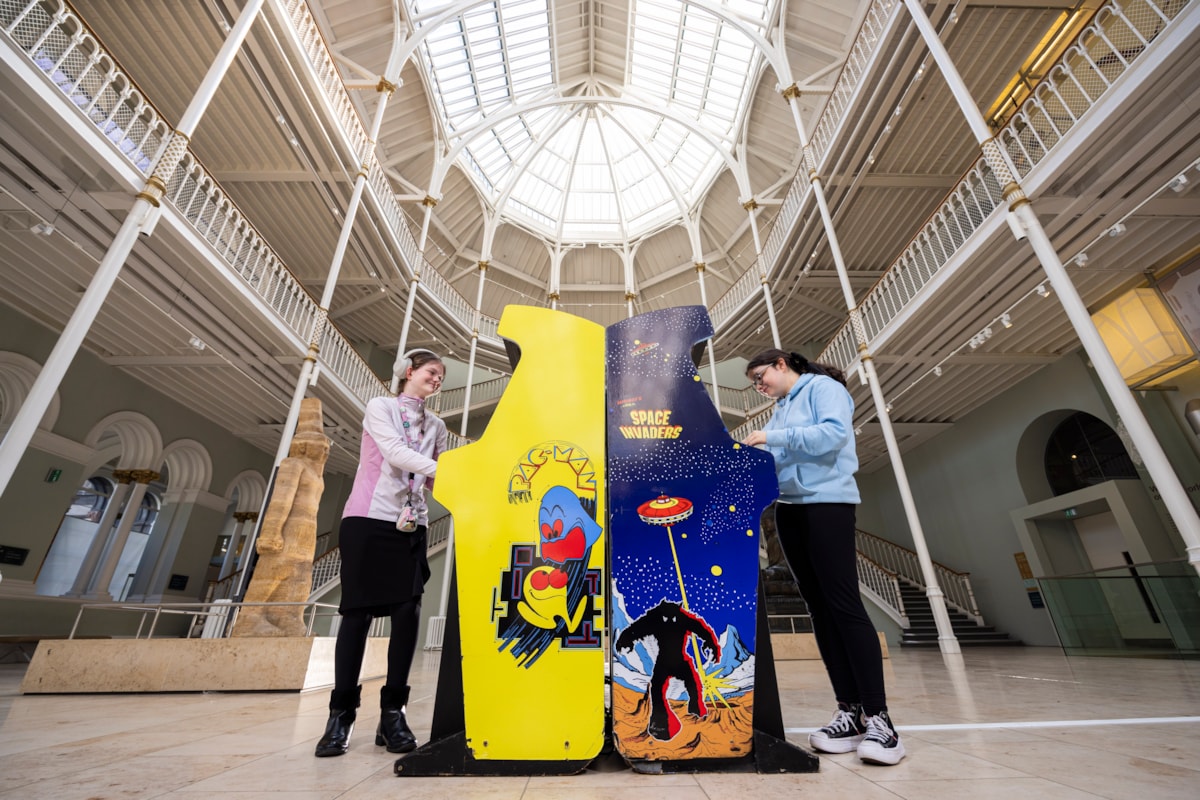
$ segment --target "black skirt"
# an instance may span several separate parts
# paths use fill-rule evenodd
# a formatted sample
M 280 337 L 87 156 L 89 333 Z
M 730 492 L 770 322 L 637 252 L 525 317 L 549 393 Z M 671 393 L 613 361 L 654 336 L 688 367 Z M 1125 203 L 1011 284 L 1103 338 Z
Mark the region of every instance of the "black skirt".
M 427 553 L 426 526 L 422 525 L 412 532 L 400 532 L 394 522 L 360 517 L 347 517 L 342 520 L 339 532 L 342 596 L 338 611 L 366 610 L 377 616 L 388 615 L 393 606 L 419 598 L 430 575 Z

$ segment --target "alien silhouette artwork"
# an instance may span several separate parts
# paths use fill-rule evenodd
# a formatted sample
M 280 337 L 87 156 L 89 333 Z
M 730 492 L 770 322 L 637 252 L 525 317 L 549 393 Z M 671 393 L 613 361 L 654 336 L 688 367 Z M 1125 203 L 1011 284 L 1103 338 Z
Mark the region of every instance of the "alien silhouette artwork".
M 647 732 L 654 739 L 666 741 L 676 737 L 683 725 L 667 699 L 667 691 L 670 679 L 681 681 L 687 697 L 687 714 L 703 721 L 708 713 L 696 664 L 687 647 L 688 640 L 699 639 L 713 662 L 720 658 L 720 645 L 711 627 L 677 603 L 664 600 L 622 630 L 615 644 L 616 650 L 631 650 L 639 640 L 653 639 L 657 650 L 651 670 L 651 678 L 646 696 L 651 708 Z
M 606 330 L 608 479 L 611 604 L 612 731 L 617 750 L 631 764 L 740 758 L 753 751 L 758 570 L 758 521 L 765 506 L 776 497 L 777 487 L 770 455 L 733 441 L 705 389 L 692 358 L 694 345 L 712 336 L 712 325 L 704 308 L 692 306 L 645 313 L 612 325 Z

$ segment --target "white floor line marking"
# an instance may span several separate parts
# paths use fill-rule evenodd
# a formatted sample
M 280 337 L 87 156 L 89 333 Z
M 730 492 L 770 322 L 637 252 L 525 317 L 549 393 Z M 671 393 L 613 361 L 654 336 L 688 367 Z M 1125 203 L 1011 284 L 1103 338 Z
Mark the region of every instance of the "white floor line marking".
M 1079 684 L 1083 682 L 1082 681 L 1047 678 L 1030 676 L 997 674 L 997 677 L 1048 682 L 1056 682 L 1074 684 Z
M 1127 718 L 1083 720 L 1012 721 L 1008 722 L 933 724 L 897 725 L 899 731 L 932 731 L 1029 728 L 1086 727 L 1149 724 L 1179 724 L 1200 723 L 1200 716 L 1183 716 L 1177 717 Z M 786 728 L 785 733 L 811 733 L 819 728 Z

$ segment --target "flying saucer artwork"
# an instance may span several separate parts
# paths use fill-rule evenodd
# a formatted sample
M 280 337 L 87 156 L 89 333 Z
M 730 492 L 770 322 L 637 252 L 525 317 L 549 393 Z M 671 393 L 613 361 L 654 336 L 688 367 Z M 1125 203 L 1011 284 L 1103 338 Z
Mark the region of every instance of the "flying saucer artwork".
M 608 327 L 606 341 L 610 571 L 612 582 L 611 636 L 612 726 L 616 749 L 631 764 L 741 758 L 753 750 L 759 517 L 778 492 L 770 456 L 731 439 L 691 359 L 694 345 L 712 336 L 711 324 L 703 307 L 695 306 L 646 313 Z

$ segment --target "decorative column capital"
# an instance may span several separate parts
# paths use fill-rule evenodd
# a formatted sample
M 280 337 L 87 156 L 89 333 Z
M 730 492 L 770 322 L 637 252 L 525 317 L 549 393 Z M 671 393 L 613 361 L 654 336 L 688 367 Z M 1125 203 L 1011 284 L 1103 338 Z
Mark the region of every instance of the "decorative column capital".
M 785 101 L 789 101 L 792 99 L 801 97 L 801 92 L 795 81 L 792 84 L 780 90 L 781 95 Z
M 135 481 L 133 470 L 113 470 L 112 477 L 120 484 L 129 484 Z
M 380 93 L 385 93 L 389 95 L 393 94 L 398 89 L 402 83 L 402 80 L 398 80 L 396 84 L 381 76 L 375 90 Z
M 758 206 L 757 201 L 752 197 L 741 204 L 744 210 L 751 211 L 755 210 Z
M 694 268 L 696 272 L 701 273 L 705 272 L 706 268 L 706 262 L 694 262 Z
M 189 136 L 179 131 L 174 131 L 171 139 L 158 162 L 154 166 L 151 176 L 147 179 L 145 187 L 137 194 L 137 199 L 143 199 L 155 207 L 160 207 L 160 200 L 165 193 L 166 187 L 175 169 L 186 153 L 190 142 Z
M 133 470 L 129 471 L 134 482 L 140 484 L 147 484 L 159 480 L 161 476 L 159 472 L 147 469 L 142 469 L 138 470 Z
M 439 201 L 439 199 L 427 194 L 422 201 L 422 205 L 431 208 L 436 207 Z
M 625 301 L 627 302 L 635 300 L 637 296 L 636 293 L 626 292 L 624 296 Z
M 559 292 L 551 292 L 546 296 L 552 301 L 556 301 L 561 298 Z
M 490 260 L 480 260 L 476 263 L 478 267 L 481 272 L 486 272 L 490 265 Z
M 233 519 L 239 523 L 252 522 L 256 522 L 259 516 L 259 511 L 239 511 L 233 513 Z

